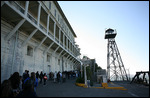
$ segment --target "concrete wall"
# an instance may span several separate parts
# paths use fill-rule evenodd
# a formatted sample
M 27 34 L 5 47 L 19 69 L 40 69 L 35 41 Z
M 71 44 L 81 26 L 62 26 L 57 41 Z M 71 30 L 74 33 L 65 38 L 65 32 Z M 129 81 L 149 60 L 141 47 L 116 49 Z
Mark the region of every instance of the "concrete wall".
M 69 66 L 72 65 L 70 61 L 66 61 L 66 58 L 63 57 L 63 62 L 62 60 L 62 57 L 57 58 L 58 54 L 57 52 L 56 55 L 52 55 L 53 51 L 53 50 L 48 51 L 48 53 L 50 56 L 50 62 L 47 62 L 47 54 L 45 55 L 44 56 L 43 51 L 47 48 L 46 46 L 42 44 L 40 48 L 37 49 L 37 51 L 34 51 L 35 48 L 40 42 L 32 38 L 30 40 L 23 48 L 22 46 L 22 42 L 27 39 L 27 35 L 25 35 L 25 33 L 21 31 L 18 31 L 18 36 L 16 41 L 16 39 L 17 33 L 14 34 L 10 39 L 6 41 L 5 38 L 7 35 L 14 27 L 9 24 L 1 19 L 1 83 L 4 79 L 8 79 L 10 76 L 12 74 L 17 71 L 21 76 L 25 70 L 29 70 L 29 73 L 39 71 L 39 72 L 42 71 L 48 73 L 49 73 L 49 71 L 55 72 L 56 71 L 62 71 L 62 61 L 63 63 L 64 68 L 64 72 L 66 69 L 66 71 L 73 70 L 73 69 L 74 68 Z M 29 46 L 33 48 L 33 56 L 28 56 L 27 53 L 27 46 Z M 58 65 L 58 59 L 60 59 L 60 65 Z M 50 65 L 51 67 L 47 66 Z M 65 65 L 66 63 L 67 65 L 67 66 Z

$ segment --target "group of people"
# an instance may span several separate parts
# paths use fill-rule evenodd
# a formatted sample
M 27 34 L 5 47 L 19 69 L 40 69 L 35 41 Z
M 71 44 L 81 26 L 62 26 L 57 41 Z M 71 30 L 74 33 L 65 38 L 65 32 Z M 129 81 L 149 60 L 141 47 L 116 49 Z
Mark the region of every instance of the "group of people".
M 62 83 L 66 81 L 66 78 L 71 79 L 72 79 L 79 76 L 79 73 L 78 73 L 74 71 L 64 71 L 62 72 L 58 71 L 60 72 L 55 71 L 55 73 L 51 72 L 49 74 L 49 80 L 54 80 L 54 83 L 59 82 L 57 83 Z
M 46 73 L 43 74 L 42 70 L 39 75 L 39 73 L 38 70 L 35 74 L 35 72 L 31 72 L 30 76 L 29 73 L 29 71 L 27 70 L 26 69 L 22 76 L 17 72 L 15 72 L 11 75 L 9 79 L 4 80 L 1 85 L 1 97 L 37 97 L 36 90 L 36 89 L 38 85 L 38 84 L 42 84 L 43 82 L 43 85 L 46 85 L 46 81 L 48 80 Z M 49 74 L 49 80 L 54 80 L 54 83 L 62 83 L 66 81 L 66 78 L 70 79 L 74 79 L 73 78 L 78 76 L 79 74 L 77 72 L 71 71 L 63 71 L 62 74 L 59 70 L 58 74 L 56 70 L 55 73 L 51 72 Z
M 24 75 L 21 75 L 17 72 L 15 72 L 11 75 L 9 79 L 4 80 L 1 84 L 1 97 L 37 97 L 36 90 L 37 87 L 40 79 L 40 83 L 42 83 L 42 80 L 44 80 L 44 86 L 46 83 L 47 77 L 45 72 L 43 75 L 41 71 L 41 74 L 38 74 L 38 70 L 35 74 L 35 72 L 31 72 L 30 76 L 29 73 L 29 71 L 28 70 L 24 70 L 26 71 L 22 74 Z
M 41 85 L 43 80 L 44 81 L 44 85 L 46 85 L 47 76 L 45 72 L 44 75 L 42 71 L 41 71 L 40 75 L 38 71 L 36 73 L 36 78 L 41 81 L 40 82 Z

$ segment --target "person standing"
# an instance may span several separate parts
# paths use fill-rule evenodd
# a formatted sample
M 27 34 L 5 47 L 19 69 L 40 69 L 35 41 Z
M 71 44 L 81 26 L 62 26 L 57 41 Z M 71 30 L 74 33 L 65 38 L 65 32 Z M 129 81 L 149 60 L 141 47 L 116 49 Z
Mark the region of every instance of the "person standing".
M 37 70 L 36 74 L 36 78 L 38 79 L 39 82 L 39 72 Z
M 23 74 L 23 82 L 27 77 L 26 73 L 27 75 L 27 70 L 25 70 L 25 72 Z
M 66 75 L 64 71 L 62 74 L 63 82 L 67 81 L 66 80 Z
M 57 75 L 57 71 L 55 71 L 54 76 L 54 83 L 56 83 Z
M 51 80 L 52 76 L 51 78 L 52 74 L 51 71 L 50 73 L 49 71 L 49 80 Z
M 60 78 L 59 79 L 59 83 L 63 82 L 62 81 L 62 74 L 63 73 L 59 72 Z
M 60 72 L 58 72 L 57 75 L 57 81 L 59 84 L 60 78 Z
M 43 76 L 43 72 L 41 70 L 40 77 L 40 85 L 42 82 Z
M 37 80 L 39 78 L 39 74 L 37 70 L 36 75 Z
M 27 70 L 26 69 L 22 76 L 22 89 L 24 86 L 24 80 L 28 78 L 27 74 Z
M 12 89 L 10 80 L 4 80 L 1 85 L 1 95 L 0 96 L 3 97 L 15 97 L 13 93 L 13 89 Z
M 23 86 L 22 80 L 22 76 L 19 76 L 20 78 L 19 90 L 22 91 L 22 84 Z
M 29 77 L 24 81 L 24 85 L 27 80 L 32 80 L 30 81 L 34 83 L 34 91 L 36 91 L 36 87 L 38 86 L 38 80 L 35 75 L 35 72 L 32 72 L 31 75 L 31 77 Z
M 34 89 L 34 81 L 33 83 L 32 79 L 28 79 L 28 81 L 27 79 L 24 85 L 24 89 L 15 97 L 38 97 Z
M 75 74 L 76 72 L 76 78 L 78 78 L 78 72 L 76 70 Z
M 26 78 L 30 77 L 29 76 L 29 70 L 27 70 Z
M 46 85 L 47 76 L 45 72 L 44 74 L 44 79 L 43 77 L 44 81 L 44 85 Z
M 9 79 L 11 83 L 11 88 L 12 86 L 14 96 L 16 96 L 19 92 L 19 88 L 20 80 L 19 73 L 18 72 L 14 72 L 13 74 Z

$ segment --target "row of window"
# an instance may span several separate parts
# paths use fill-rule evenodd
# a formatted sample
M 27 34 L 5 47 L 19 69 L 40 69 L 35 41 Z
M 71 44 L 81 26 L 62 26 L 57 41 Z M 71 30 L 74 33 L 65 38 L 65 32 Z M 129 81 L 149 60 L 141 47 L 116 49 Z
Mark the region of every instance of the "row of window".
M 61 25 L 63 30 L 64 28 L 64 31 L 69 32 L 65 35 L 68 35 L 68 38 L 74 42 L 74 37 L 73 36 L 65 24 L 62 18 L 60 20 L 60 16 L 58 12 L 58 21 Z M 49 6 L 49 10 L 51 10 L 52 6 L 51 1 L 47 1 L 44 3 L 48 6 Z M 57 20 L 57 16 L 56 18 L 57 14 L 57 10 L 55 8 L 54 11 L 54 15 Z M 48 3 L 49 5 L 47 5 Z
M 33 55 L 33 48 L 31 46 L 27 46 L 27 55 L 32 57 Z M 50 56 L 51 55 L 47 54 L 47 62 L 50 62 Z M 58 65 L 60 65 L 60 59 L 58 59 Z M 67 64 L 67 63 L 66 62 L 66 64 Z
M 32 57 L 33 55 L 33 48 L 31 46 L 27 46 L 27 55 Z M 47 54 L 47 62 L 50 62 L 50 56 L 51 55 Z M 57 63 L 60 64 L 60 61 Z
M 63 20 L 60 16 L 58 12 L 58 19 L 57 17 L 57 11 L 58 10 L 54 9 L 54 15 L 56 19 L 57 20 L 58 20 L 58 24 L 59 22 L 61 26 L 64 31 L 66 32 L 70 39 L 72 39 L 74 42 L 74 37 L 73 36 L 65 24 Z M 49 10 L 51 10 L 52 6 L 51 1 L 46 1 L 50 3 L 49 4 L 48 7 L 49 5 Z

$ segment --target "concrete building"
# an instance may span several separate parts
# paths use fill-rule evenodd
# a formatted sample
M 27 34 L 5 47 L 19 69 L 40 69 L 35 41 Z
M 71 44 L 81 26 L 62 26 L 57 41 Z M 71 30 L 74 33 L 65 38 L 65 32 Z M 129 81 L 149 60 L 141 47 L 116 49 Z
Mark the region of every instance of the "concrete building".
M 35 71 L 42 71 L 48 73 L 51 71 L 53 72 L 57 71 L 66 71 L 75 70 L 77 66 L 81 66 L 81 62 L 79 58 L 80 56 L 80 50 L 79 46 L 75 44 L 75 40 L 73 40 L 77 37 L 75 33 L 63 12 L 59 5 L 57 1 L 1 1 L 1 82 L 5 79 L 9 78 L 11 74 L 17 71 L 18 72 L 22 75 L 25 70 L 29 70 L 29 72 Z
M 97 82 L 100 83 L 107 83 L 107 80 L 106 69 L 100 69 L 98 70 L 97 71 Z

